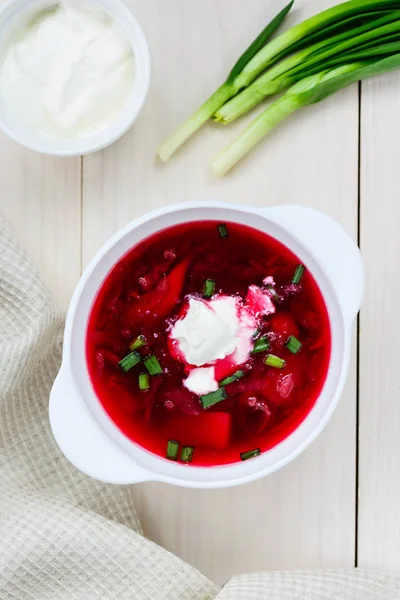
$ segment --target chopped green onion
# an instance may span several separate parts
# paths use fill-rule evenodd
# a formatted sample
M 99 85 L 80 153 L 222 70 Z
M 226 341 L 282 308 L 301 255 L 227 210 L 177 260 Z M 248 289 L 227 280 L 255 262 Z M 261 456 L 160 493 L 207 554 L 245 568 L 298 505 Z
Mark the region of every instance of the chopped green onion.
M 181 450 L 180 460 L 183 462 L 191 462 L 193 457 L 194 451 L 195 448 L 190 446 L 183 446 Z
M 200 396 L 200 400 L 204 409 L 208 408 L 227 398 L 227 394 L 224 387 L 220 387 L 218 390 L 214 391 L 202 396 Z
M 238 370 L 238 371 L 222 380 L 219 385 L 222 386 L 228 385 L 238 380 L 244 376 L 245 374 L 242 370 Z
M 153 355 L 150 356 L 149 356 L 144 360 L 144 364 L 150 375 L 154 376 L 163 373 L 163 370 L 157 358 Z
M 260 455 L 261 453 L 260 449 L 258 448 L 256 449 L 244 452 L 240 454 L 242 462 L 249 459 Z
M 228 237 L 228 230 L 225 224 L 222 224 L 218 225 L 218 230 L 221 238 L 225 238 Z
M 292 279 L 292 284 L 299 284 L 303 276 L 305 269 L 304 265 L 300 264 L 296 267 L 296 269 Z
M 134 352 L 131 352 L 118 363 L 121 368 L 126 372 L 128 371 L 135 366 L 141 361 L 141 357 L 138 353 Z
M 174 440 L 168 440 L 166 458 L 170 460 L 176 461 L 178 457 L 179 444 L 180 443 Z
M 204 297 L 209 298 L 210 298 L 214 295 L 215 289 L 215 281 L 211 279 L 208 279 L 204 281 L 203 292 Z
M 129 345 L 129 349 L 132 351 L 134 351 L 142 347 L 146 344 L 146 337 L 145 339 L 144 335 L 140 335 L 135 338 L 135 340 Z
M 279 296 L 276 291 L 272 284 L 268 284 L 267 287 L 267 289 L 273 299 L 278 302 L 280 300 Z
M 264 336 L 255 341 L 253 348 L 251 352 L 253 354 L 265 351 L 269 349 L 270 345 L 268 338 Z
M 287 348 L 291 353 L 295 354 L 301 349 L 302 345 L 302 344 L 295 336 L 291 335 L 288 339 L 285 344 Z
M 143 391 L 148 390 L 150 387 L 150 377 L 148 373 L 144 373 L 144 372 L 139 374 L 139 389 Z
M 258 339 L 257 338 L 261 332 L 261 331 L 259 328 L 255 330 L 252 336 L 252 340 Z
M 286 364 L 286 361 L 274 355 L 270 354 L 269 354 L 265 357 L 264 361 L 264 365 L 265 364 L 268 366 L 280 369 L 284 368 Z

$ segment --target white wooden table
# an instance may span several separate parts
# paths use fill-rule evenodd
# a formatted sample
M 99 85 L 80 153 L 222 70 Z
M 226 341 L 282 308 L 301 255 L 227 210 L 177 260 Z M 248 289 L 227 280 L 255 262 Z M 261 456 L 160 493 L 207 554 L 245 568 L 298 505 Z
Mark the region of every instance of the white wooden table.
M 153 78 L 150 96 L 138 123 L 123 139 L 105 151 L 80 159 L 56 159 L 31 152 L 0 136 L 0 209 L 61 305 L 65 308 L 81 271 L 94 252 L 116 229 L 148 210 L 164 204 L 203 197 L 257 205 L 298 203 L 319 208 L 339 220 L 355 239 L 360 241 L 367 269 L 368 283 L 349 380 L 340 405 L 329 426 L 309 450 L 283 471 L 251 485 L 222 491 L 197 491 L 152 484 L 134 486 L 133 495 L 149 537 L 190 562 L 216 581 L 224 582 L 232 573 L 265 569 L 355 565 L 400 568 L 400 367 L 399 362 L 400 234 L 400 72 L 350 88 L 319 105 L 306 109 L 279 128 L 247 161 L 223 180 L 216 180 L 209 171 L 209 159 L 235 135 L 235 128 L 210 126 L 167 166 L 155 162 L 155 151 L 160 141 L 221 82 L 234 60 L 281 3 L 254 0 L 127 0 L 147 32 L 153 56 Z M 335 2 L 299 0 L 289 22 L 297 21 Z

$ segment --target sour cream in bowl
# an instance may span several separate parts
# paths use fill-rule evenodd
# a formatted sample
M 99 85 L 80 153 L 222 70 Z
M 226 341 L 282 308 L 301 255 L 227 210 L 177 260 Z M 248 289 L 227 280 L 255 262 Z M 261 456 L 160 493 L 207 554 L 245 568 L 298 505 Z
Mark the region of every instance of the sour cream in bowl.
M 104 148 L 123 135 L 137 118 L 146 98 L 150 81 L 150 54 L 144 33 L 128 8 L 118 0 L 82 0 L 13 0 L 6 5 L 0 15 L 0 127 L 12 138 L 30 148 L 43 153 L 66 156 L 84 154 Z

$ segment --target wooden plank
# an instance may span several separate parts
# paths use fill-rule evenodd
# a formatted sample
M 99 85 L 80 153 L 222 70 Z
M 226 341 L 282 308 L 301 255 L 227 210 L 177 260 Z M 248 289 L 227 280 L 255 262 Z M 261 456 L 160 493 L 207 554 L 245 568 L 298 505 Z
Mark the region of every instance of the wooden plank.
M 81 264 L 81 207 L 80 188 L 81 158 L 64 159 L 47 157 L 26 149 L 0 134 L 0 211 L 9 224 L 21 246 L 25 248 L 33 264 L 40 272 L 56 300 L 65 309 L 68 305 L 70 296 L 79 277 Z
M 400 240 L 398 232 L 400 213 L 398 176 L 400 159 L 400 125 L 398 117 L 400 86 L 400 75 L 396 72 L 362 84 L 361 141 L 361 246 L 367 273 L 367 291 L 361 314 L 360 343 L 359 518 L 358 565 L 398 569 L 398 559 L 400 552 L 400 518 L 399 505 L 400 483 L 399 473 L 400 461 L 400 439 L 399 434 L 400 408 L 398 366 L 398 342 L 400 334 L 400 321 L 398 317 L 398 301 L 400 290 L 398 260 L 400 256 Z
M 224 179 L 215 179 L 208 168 L 211 157 L 243 127 L 243 122 L 228 128 L 211 124 L 166 166 L 155 161 L 156 148 L 163 138 L 219 84 L 234 60 L 278 7 L 278 2 L 272 7 L 261 0 L 191 0 L 129 0 L 130 5 L 148 33 L 153 59 L 153 78 L 151 92 L 143 114 L 132 130 L 118 143 L 101 153 L 84 158 L 83 255 L 85 263 L 114 231 L 130 220 L 152 208 L 174 202 L 205 198 L 257 205 L 299 203 L 324 210 L 339 220 L 353 236 L 357 235 L 358 111 L 358 92 L 356 86 L 321 104 L 306 110 L 281 127 L 246 162 Z M 154 484 L 135 486 L 133 492 L 147 535 L 185 559 L 219 582 L 224 582 L 232 573 L 261 569 L 353 565 L 355 542 L 355 363 L 340 407 L 321 438 L 301 458 L 280 473 L 246 487 L 220 491 L 192 491 Z M 299 1 L 295 16 L 298 20 L 321 9 L 328 3 Z

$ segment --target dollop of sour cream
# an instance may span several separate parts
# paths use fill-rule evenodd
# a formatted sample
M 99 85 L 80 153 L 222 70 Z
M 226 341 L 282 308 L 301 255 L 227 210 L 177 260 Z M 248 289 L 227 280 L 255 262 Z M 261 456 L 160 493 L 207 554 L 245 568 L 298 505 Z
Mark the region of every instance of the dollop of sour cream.
M 205 301 L 190 298 L 187 312 L 183 319 L 178 320 L 172 330 L 172 338 L 178 342 L 179 348 L 187 363 L 197 366 L 201 366 L 216 360 L 225 358 L 235 350 L 240 323 L 238 318 L 235 297 L 222 297 L 215 300 Z
M 110 124 L 124 107 L 131 92 L 134 78 L 134 57 L 132 48 L 123 31 L 109 15 L 97 8 L 83 7 L 70 0 L 57 3 L 52 7 L 37 13 L 12 36 L 0 58 L 0 93 L 11 115 L 47 136 L 64 139 L 82 137 L 99 132 Z
M 205 394 L 218 389 L 218 383 L 215 377 L 215 365 L 229 357 L 229 365 L 236 366 L 243 364 L 248 358 L 253 346 L 252 338 L 260 317 L 275 312 L 275 308 L 268 294 L 256 286 L 250 286 L 245 305 L 239 297 L 222 295 L 209 300 L 190 298 L 185 315 L 174 324 L 170 332 L 170 339 L 181 359 L 185 361 L 189 367 L 189 375 L 182 383 L 189 390 L 199 395 Z

